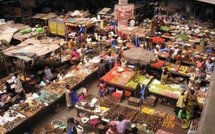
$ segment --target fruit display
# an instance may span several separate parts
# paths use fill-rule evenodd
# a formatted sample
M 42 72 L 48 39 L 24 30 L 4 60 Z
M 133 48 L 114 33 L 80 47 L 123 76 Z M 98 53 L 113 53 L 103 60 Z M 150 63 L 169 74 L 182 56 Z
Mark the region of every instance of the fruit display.
M 154 111 L 154 115 L 162 118 L 165 118 L 167 114 L 166 112 L 156 111 Z
M 173 63 L 167 62 L 165 64 L 165 68 L 166 66 L 168 70 L 171 71 L 175 71 L 175 72 L 179 70 L 180 67 L 181 66 Z
M 105 107 L 109 108 L 113 110 L 117 107 L 117 104 L 112 101 L 105 99 L 99 98 L 98 103 L 99 106 L 100 104 L 100 107 Z
M 162 126 L 168 128 L 169 129 L 173 129 L 175 124 L 174 123 L 172 120 L 165 119 L 163 122 Z
M 126 107 L 118 106 L 115 110 L 111 111 L 108 111 L 104 118 L 106 119 L 115 120 L 116 120 L 119 115 L 124 113 L 122 112 L 124 111 Z
M 166 117 L 167 120 L 174 121 L 176 117 L 175 115 L 170 114 L 169 113 Z
M 136 89 L 138 85 L 138 83 L 133 81 L 134 80 L 130 80 L 126 85 L 126 87 L 133 88 L 131 89 Z
M 129 81 L 126 85 L 126 87 L 129 87 L 135 89 L 137 88 L 138 83 L 146 85 L 148 85 L 151 80 L 152 80 L 153 76 L 145 76 L 141 74 L 137 73 L 139 74 L 136 74 L 134 78 L 131 78 L 133 79 Z
M 133 122 L 142 124 L 143 123 L 144 123 L 149 115 L 144 113 L 138 112 L 134 117 L 132 121 Z
M 174 122 L 176 118 L 176 116 L 171 114 L 167 114 L 167 115 L 162 125 L 163 126 L 170 129 L 173 129 L 175 124 L 174 123 Z
M 180 94 L 182 90 L 180 86 L 178 85 L 176 85 L 172 86 L 174 85 L 170 85 L 164 84 L 166 85 L 161 84 L 161 82 L 157 80 L 153 80 L 150 84 L 149 87 L 149 91 L 153 93 L 165 96 L 172 98 L 177 99 Z
M 141 110 L 141 112 L 149 115 L 154 115 L 155 110 L 151 108 L 146 107 L 142 107 Z
M 160 129 L 164 120 L 163 118 L 155 116 L 148 116 L 145 122 L 146 122 L 147 126 L 146 128 L 149 130 L 156 132 L 159 128 Z
M 151 115 L 163 118 L 166 118 L 167 114 L 166 112 L 158 111 L 148 107 L 142 107 L 140 110 L 140 112 L 148 115 Z
M 28 117 L 30 117 L 40 111 L 45 105 L 40 102 L 39 102 L 35 100 L 31 102 L 27 102 L 18 104 L 19 105 L 15 107 L 15 110 L 24 115 Z
M 181 65 L 178 70 L 179 73 L 187 75 L 185 74 L 189 73 L 190 67 Z
M 134 117 L 138 112 L 138 111 L 133 109 L 127 108 L 127 110 L 126 108 L 124 112 L 123 115 L 124 113 L 124 118 L 128 120 L 132 120 Z
M 107 119 L 113 120 L 118 119 L 116 118 L 120 115 L 122 115 L 124 119 L 132 120 L 134 117 L 138 112 L 137 110 L 132 109 L 122 106 L 117 105 L 119 106 L 117 107 L 113 110 L 109 110 L 106 114 L 104 118 Z
M 119 85 L 123 85 L 123 86 L 125 85 L 135 76 L 136 72 L 128 69 L 129 68 L 123 68 L 125 69 L 121 72 L 116 71 L 118 70 L 118 67 L 115 67 L 112 69 L 105 75 L 100 79 L 102 79 L 106 82 L 107 82 Z

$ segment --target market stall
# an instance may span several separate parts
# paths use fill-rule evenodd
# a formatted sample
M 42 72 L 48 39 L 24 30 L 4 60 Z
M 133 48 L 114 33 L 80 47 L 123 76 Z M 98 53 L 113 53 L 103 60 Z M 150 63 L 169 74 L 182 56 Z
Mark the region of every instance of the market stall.
M 137 88 L 138 84 L 149 85 L 153 78 L 153 76 L 145 75 L 143 75 L 139 73 L 137 73 L 125 86 L 135 89 Z
M 124 68 L 117 66 L 113 68 L 101 78 L 103 80 L 109 85 L 113 86 L 127 90 L 133 91 L 136 90 L 130 87 L 124 86 L 135 76 L 136 72 L 131 69 L 127 68 Z
M 8 23 L 2 24 L 0 26 L 0 40 L 6 40 L 9 44 L 11 40 L 16 32 L 23 29 L 29 28 L 30 26 L 18 23 L 10 22 L 6 22 Z
M 38 40 L 29 38 L 18 45 L 17 46 L 13 46 L 3 51 L 4 54 L 8 56 L 16 57 L 22 59 L 26 61 L 29 61 L 36 56 L 37 57 L 42 56 L 55 50 L 59 48 L 60 48 L 60 46 L 59 41 L 55 41 L 52 39 L 42 40 Z
M 142 106 L 139 110 L 131 108 L 126 107 L 115 103 L 106 99 L 101 98 L 90 95 L 90 96 L 85 99 L 84 101 L 78 102 L 76 106 L 75 106 L 78 111 L 78 114 L 81 119 L 80 123 L 86 126 L 90 126 L 95 129 L 98 129 L 101 124 L 107 124 L 108 122 L 116 120 L 119 115 L 122 115 L 124 119 L 128 119 L 132 122 L 131 126 L 127 126 L 127 130 L 129 130 L 134 126 L 136 126 L 139 130 L 139 132 L 145 133 L 149 133 L 153 134 L 161 131 L 161 128 L 164 132 L 164 130 L 168 132 L 173 132 L 180 127 L 180 122 L 175 115 L 165 113 L 165 112 L 158 111 L 148 107 Z
M 24 41 L 26 39 L 30 39 L 28 38 L 34 37 L 40 34 L 43 34 L 45 31 L 42 27 L 34 28 L 29 27 L 31 28 L 26 28 L 21 30 L 13 35 L 13 38 L 19 41 Z
M 170 105 L 171 106 L 175 106 L 179 95 L 180 95 L 182 91 L 184 91 L 183 85 L 173 84 L 163 84 L 159 81 L 155 79 L 149 84 L 149 89 L 150 93 L 155 94 L 153 95 L 158 95 L 158 98 L 163 98 L 165 99 L 164 104 Z M 197 91 L 196 96 L 197 94 L 197 101 L 199 105 L 200 108 L 202 108 L 205 100 L 206 99 L 206 95 L 207 93 L 203 91 Z
M 33 121 L 38 121 L 39 118 L 42 117 L 51 111 L 56 105 L 57 104 L 64 102 L 64 89 L 66 84 L 70 85 L 72 89 L 76 90 L 80 87 L 84 85 L 88 82 L 88 79 L 93 79 L 90 77 L 95 77 L 93 76 L 92 76 L 97 69 L 95 64 L 92 60 L 92 64 L 89 66 L 79 65 L 68 70 L 68 71 L 65 75 L 65 76 L 62 80 L 51 83 L 44 87 L 45 88 L 37 93 L 31 93 L 26 95 L 26 100 L 22 101 L 22 102 L 12 106 L 9 110 L 5 112 L 2 118 L 4 118 L 4 123 L 0 125 L 2 126 L 1 129 L 4 133 L 11 132 L 9 133 L 14 133 L 18 131 L 23 131 L 27 129 L 27 128 L 22 126 L 26 126 L 27 123 L 29 127 L 30 126 L 31 126 Z M 7 122 L 6 119 L 7 113 L 13 114 L 13 112 L 15 116 L 11 115 L 11 120 L 8 116 L 8 118 Z M 15 118 L 16 115 L 18 119 Z
M 66 20 L 65 21 L 65 25 L 69 28 L 66 28 L 71 30 L 67 30 L 67 35 L 68 33 L 67 37 L 70 37 L 70 34 L 73 34 L 78 32 L 78 31 L 83 32 L 85 39 L 87 36 L 87 30 L 95 25 L 93 21 L 89 18 L 70 18 Z M 79 30 L 82 28 L 83 28 L 82 31 Z M 73 31 L 74 30 L 76 31 Z M 69 33 L 70 32 L 72 33 Z

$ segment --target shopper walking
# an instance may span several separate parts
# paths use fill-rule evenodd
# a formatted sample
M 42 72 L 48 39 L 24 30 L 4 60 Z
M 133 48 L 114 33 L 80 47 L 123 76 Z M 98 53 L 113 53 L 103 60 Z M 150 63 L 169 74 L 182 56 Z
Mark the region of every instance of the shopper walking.
M 108 53 L 108 66 L 110 71 L 113 67 L 114 65 L 114 57 L 110 54 L 112 53 Z
M 105 95 L 106 89 L 106 85 L 104 81 L 105 80 L 100 80 L 100 82 L 98 86 L 99 91 L 99 95 L 100 97 L 104 97 Z
M 71 110 L 70 109 L 72 105 L 70 97 L 70 86 L 68 85 L 67 84 L 65 90 L 65 94 L 66 102 L 67 110 Z
M 70 97 L 72 106 L 75 106 L 78 101 L 78 97 L 75 91 L 71 89 L 70 92 Z

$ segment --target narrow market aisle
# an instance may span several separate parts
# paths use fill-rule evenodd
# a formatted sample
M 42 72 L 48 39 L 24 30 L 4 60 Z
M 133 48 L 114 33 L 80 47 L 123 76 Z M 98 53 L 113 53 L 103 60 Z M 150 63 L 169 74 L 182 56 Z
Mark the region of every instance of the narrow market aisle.
M 53 112 L 49 114 L 49 115 L 45 117 L 39 122 L 33 126 L 32 130 L 35 129 L 43 128 L 45 126 L 51 124 L 52 121 L 58 119 L 65 121 L 70 117 L 74 117 L 75 119 L 80 120 L 80 119 L 77 115 L 77 110 L 74 108 L 73 107 L 70 111 L 66 110 L 66 106 L 65 105 L 63 106 L 59 106 L 55 111 L 53 108 Z M 153 108 L 156 110 L 165 112 L 170 114 L 174 114 L 174 109 L 171 107 L 166 106 L 164 105 L 158 104 Z M 94 96 L 98 95 L 98 90 L 97 86 L 99 82 L 98 80 L 93 82 L 89 85 L 88 84 L 89 90 L 89 94 L 96 95 Z M 135 107 L 130 105 L 128 105 L 128 101 L 129 100 L 125 99 L 121 102 L 123 103 L 118 103 L 118 104 L 129 107 L 129 108 L 138 109 L 139 109 L 139 107 Z M 186 134 L 186 131 L 179 129 L 179 132 L 173 133 L 176 134 Z M 93 130 L 89 129 L 84 131 L 90 132 L 93 132 Z M 104 98 L 109 99 L 110 99 L 110 96 L 107 96 Z

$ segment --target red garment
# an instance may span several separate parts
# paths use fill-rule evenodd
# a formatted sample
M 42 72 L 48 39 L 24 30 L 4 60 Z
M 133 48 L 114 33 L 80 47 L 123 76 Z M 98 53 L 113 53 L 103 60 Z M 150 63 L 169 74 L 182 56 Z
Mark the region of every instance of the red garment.
M 101 83 L 99 85 L 99 91 L 105 91 L 106 87 L 106 85 Z
M 71 53 L 71 57 L 80 58 L 80 54 L 76 51 L 72 51 Z
M 115 62 L 114 65 L 114 67 L 116 67 L 120 66 L 120 62 Z

